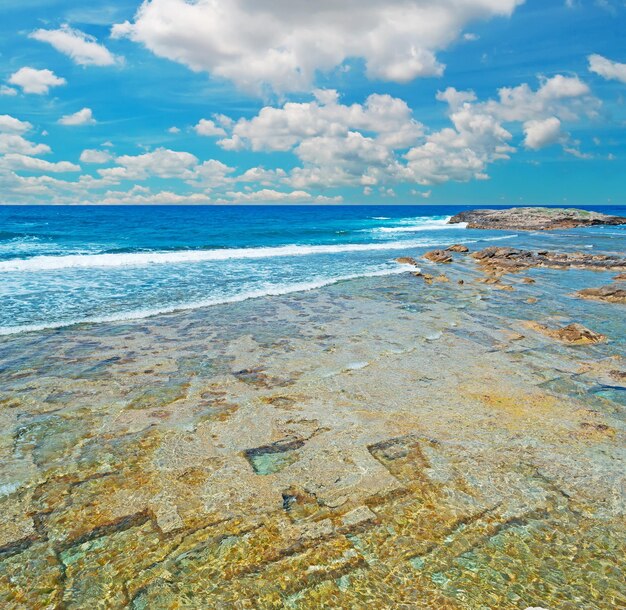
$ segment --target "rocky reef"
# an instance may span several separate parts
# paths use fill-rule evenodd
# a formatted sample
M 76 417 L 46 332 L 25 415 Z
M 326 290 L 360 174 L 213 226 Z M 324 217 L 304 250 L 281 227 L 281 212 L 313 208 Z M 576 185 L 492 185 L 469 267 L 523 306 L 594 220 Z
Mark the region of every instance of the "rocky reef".
M 608 271 L 621 271 L 626 270 L 626 258 L 615 255 L 597 254 L 592 254 L 585 252 L 569 252 L 563 253 L 546 251 L 534 251 L 511 248 L 505 248 L 492 246 L 471 254 L 485 272 L 496 275 L 525 271 L 532 268 L 539 267 L 555 269 L 586 269 Z
M 564 229 L 602 225 L 626 225 L 626 217 L 612 216 L 580 209 L 567 208 L 520 207 L 502 210 L 490 209 L 481 209 L 462 212 L 454 216 L 449 220 L 449 224 L 466 223 L 469 229 L 478 229 L 530 231 Z
M 3 609 L 58 608 L 197 608 L 278 610 L 400 608 L 443 610 L 499 609 L 606 610 L 625 606 L 626 592 L 621 567 L 625 553 L 622 450 L 626 393 L 625 322 L 612 305 L 574 298 L 563 277 L 584 275 L 587 287 L 600 275 L 626 268 L 621 256 L 562 254 L 511 249 L 486 249 L 467 256 L 458 244 L 425 259 L 423 250 L 397 259 L 408 271 L 396 276 L 359 279 L 312 291 L 157 317 L 142 321 L 83 326 L 53 332 L 0 338 L 0 605 Z

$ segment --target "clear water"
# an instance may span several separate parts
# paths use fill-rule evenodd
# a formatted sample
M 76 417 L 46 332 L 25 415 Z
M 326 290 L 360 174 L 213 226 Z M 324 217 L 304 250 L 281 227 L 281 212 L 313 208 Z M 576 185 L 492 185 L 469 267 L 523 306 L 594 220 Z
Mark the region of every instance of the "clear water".
M 311 289 L 348 278 L 404 272 L 393 260 L 401 255 L 417 255 L 429 249 L 458 242 L 475 244 L 473 248 L 484 247 L 492 241 L 505 240 L 513 246 L 548 247 L 563 250 L 589 247 L 597 251 L 626 251 L 626 228 L 612 227 L 578 231 L 517 235 L 513 232 L 467 230 L 462 226 L 445 224 L 448 218 L 465 207 L 387 206 L 141 207 L 82 207 L 0 206 L 0 334 L 64 326 L 80 322 L 142 318 L 158 313 Z M 596 207 L 590 209 L 619 214 L 620 208 Z

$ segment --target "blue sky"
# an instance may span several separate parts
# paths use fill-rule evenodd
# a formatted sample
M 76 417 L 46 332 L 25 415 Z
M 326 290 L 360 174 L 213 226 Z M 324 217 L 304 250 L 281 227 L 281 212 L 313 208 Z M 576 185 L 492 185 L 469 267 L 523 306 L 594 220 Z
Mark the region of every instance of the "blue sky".
M 245 203 L 626 204 L 626 2 L 622 0 L 336 0 L 228 0 L 182 0 L 120 1 L 5 0 L 0 12 L 0 203 Z

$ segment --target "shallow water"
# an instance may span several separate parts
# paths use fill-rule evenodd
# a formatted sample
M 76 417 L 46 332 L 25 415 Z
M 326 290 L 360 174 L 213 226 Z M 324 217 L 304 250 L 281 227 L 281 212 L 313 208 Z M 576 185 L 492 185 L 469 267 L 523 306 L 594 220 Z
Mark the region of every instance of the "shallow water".
M 609 283 L 613 273 L 543 270 L 505 277 L 515 290 L 508 293 L 479 282 L 480 272 L 470 257 L 456 255 L 452 266 L 419 262 L 425 272 L 450 279 L 429 284 L 409 273 L 345 280 L 320 288 L 132 320 L 82 325 L 0 337 L 0 597 L 3 607 L 258 608 L 497 608 L 604 609 L 624 607 L 626 596 L 621 569 L 624 555 L 624 382 L 614 373 L 626 371 L 626 318 L 623 306 L 574 299 L 573 290 Z M 519 236 L 506 245 L 625 253 L 625 233 L 612 227 L 613 236 L 599 230 Z M 527 319 L 555 326 L 576 321 L 608 336 L 608 342 L 573 348 L 527 329 Z M 409 247 L 384 256 L 419 255 L 424 249 Z M 362 271 L 351 258 L 350 275 Z

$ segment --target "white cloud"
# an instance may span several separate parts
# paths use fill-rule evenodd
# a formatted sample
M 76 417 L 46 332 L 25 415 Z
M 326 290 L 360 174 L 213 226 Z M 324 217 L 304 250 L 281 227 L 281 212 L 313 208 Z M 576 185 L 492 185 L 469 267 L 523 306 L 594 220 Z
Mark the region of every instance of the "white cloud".
M 96 121 L 93 117 L 92 110 L 88 108 L 83 108 L 75 113 L 68 115 L 64 116 L 60 119 L 59 119 L 58 123 L 65 126 L 75 126 L 92 125 L 96 123 Z
M 86 65 L 107 66 L 114 65 L 118 60 L 106 47 L 98 43 L 95 38 L 79 30 L 71 28 L 66 24 L 59 29 L 51 30 L 39 29 L 31 33 L 29 37 L 39 41 L 51 44 L 56 50 L 68 56 L 76 63 L 80 65 Z
M 199 135 L 204 136 L 210 137 L 215 136 L 225 136 L 226 134 L 225 130 L 221 127 L 217 126 L 213 120 L 205 119 L 201 119 L 194 127 L 195 132 Z
M 58 77 L 50 70 L 46 69 L 40 70 L 29 67 L 23 67 L 10 76 L 8 83 L 21 87 L 24 93 L 41 95 L 49 93 L 49 88 L 64 85 L 68 82 L 64 78 Z
M 258 191 L 247 191 L 243 192 L 239 191 L 231 191 L 227 192 L 225 198 L 217 201 L 220 203 L 318 203 L 322 204 L 331 203 L 341 203 L 343 199 L 339 196 L 331 197 L 315 195 L 305 191 L 300 190 L 296 190 L 288 192 L 277 191 L 272 189 L 262 189 Z
M 39 155 L 51 152 L 50 146 L 43 144 L 36 144 L 27 140 L 21 136 L 16 134 L 0 133 L 0 154 L 11 153 L 17 153 L 27 155 Z
M 531 120 L 524 123 L 524 129 L 525 137 L 524 144 L 528 149 L 537 150 L 544 147 L 558 142 L 561 137 L 561 123 L 559 119 L 555 117 L 550 117 L 543 120 Z
M 465 26 L 476 20 L 510 15 L 523 0 L 421 0 L 319 0 L 313 4 L 307 0 L 267 0 L 263 2 L 252 0 L 232 0 L 220 3 L 210 0 L 152 0 L 141 5 L 132 23 L 126 22 L 113 26 L 112 37 L 126 37 L 145 46 L 157 55 L 183 64 L 195 71 L 205 71 L 233 81 L 242 88 L 260 93 L 267 86 L 278 92 L 309 89 L 314 80 L 316 71 L 330 71 L 349 58 L 364 58 L 368 77 L 405 83 L 419 76 L 439 76 L 445 67 L 436 60 L 435 52 L 445 48 L 460 36 Z
M 28 122 L 20 120 L 10 115 L 0 115 L 0 133 L 4 132 L 15 133 L 22 133 L 31 129 L 32 125 Z
M 9 87 L 5 85 L 1 85 L 0 88 L 0 95 L 5 96 L 16 96 L 18 92 L 17 91 L 17 90 L 11 87 Z
M 166 131 L 171 134 L 176 134 L 180 133 L 181 130 L 177 127 L 176 126 L 172 126 Z
M 97 198 L 94 203 L 115 205 L 136 204 L 140 205 L 145 204 L 197 204 L 210 203 L 211 201 L 208 195 L 201 193 L 180 194 L 169 191 L 160 191 L 154 194 L 148 189 L 140 186 L 136 186 L 128 191 L 107 191 L 102 198 Z
M 140 155 L 125 155 L 114 158 L 119 167 L 101 169 L 97 172 L 103 177 L 119 180 L 139 180 L 154 176 L 162 178 L 175 178 L 192 179 L 194 175 L 191 169 L 198 165 L 198 159 L 191 153 L 159 148 L 154 151 Z
M 230 167 L 220 161 L 211 159 L 193 168 L 193 176 L 188 180 L 188 184 L 196 184 L 201 185 L 205 188 L 213 189 L 233 182 L 233 178 L 230 177 L 235 170 L 235 168 Z
M 388 95 L 373 94 L 368 97 L 363 105 L 359 104 L 345 105 L 338 102 L 337 91 L 324 91 L 316 90 L 316 101 L 304 103 L 287 103 L 280 107 L 264 107 L 253 119 L 240 119 L 231 129 L 231 136 L 218 142 L 222 147 L 229 150 L 249 148 L 255 151 L 287 151 L 303 141 L 316 137 L 345 137 L 351 129 L 375 133 L 378 144 L 395 148 L 409 147 L 423 132 L 422 125 L 412 118 L 412 111 L 404 101 Z
M 225 129 L 230 133 L 217 144 L 228 150 L 291 151 L 301 162 L 286 175 L 264 175 L 264 186 L 287 184 L 299 190 L 345 186 L 382 187 L 386 184 L 402 182 L 427 185 L 451 181 L 483 180 L 488 178 L 486 171 L 491 163 L 507 159 L 515 152 L 510 124 L 524 132 L 524 144 L 529 148 L 536 149 L 557 141 L 566 144 L 568 133 L 560 131 L 562 124 L 579 120 L 582 115 L 594 116 L 600 103 L 591 95 L 588 86 L 577 77 L 557 75 L 551 78 L 541 78 L 536 90 L 525 84 L 516 87 L 499 89 L 497 99 L 478 101 L 474 92 L 448 89 L 437 94 L 437 99 L 448 103 L 451 126 L 429 133 L 413 117 L 412 111 L 403 100 L 386 95 L 371 95 L 361 104 L 344 105 L 340 102 L 336 90 L 315 90 L 313 102 L 288 102 L 279 107 L 265 106 L 254 117 L 238 120 Z
M 509 157 L 515 150 L 511 143 L 513 136 L 503 124 L 522 123 L 525 134 L 525 144 L 530 148 L 539 148 L 557 140 L 566 142 L 568 137 L 566 133 L 557 134 L 563 121 L 578 121 L 581 115 L 595 115 L 600 102 L 590 95 L 588 86 L 577 78 L 557 75 L 549 79 L 541 79 L 539 89 L 533 90 L 527 83 L 513 88 L 501 88 L 498 92 L 498 99 L 479 102 L 473 92 L 462 92 L 451 89 L 438 94 L 438 99 L 449 103 L 453 128 L 445 128 L 428 136 L 425 143 L 410 150 L 406 156 L 408 163 L 399 174 L 420 184 L 437 184 L 451 180 L 460 181 L 488 179 L 486 171 L 489 164 Z
M 63 161 L 55 163 L 36 158 L 21 154 L 7 154 L 0 159 L 0 163 L 3 168 L 7 168 L 15 170 L 37 171 L 46 172 L 69 172 L 80 171 L 80 166 L 69 162 Z
M 80 156 L 80 161 L 86 163 L 97 164 L 101 164 L 109 162 L 113 158 L 110 152 L 105 150 L 89 149 L 84 149 Z
M 610 60 L 598 54 L 593 54 L 588 57 L 590 71 L 599 75 L 608 80 L 617 80 L 623 83 L 626 83 L 626 63 L 621 63 Z

